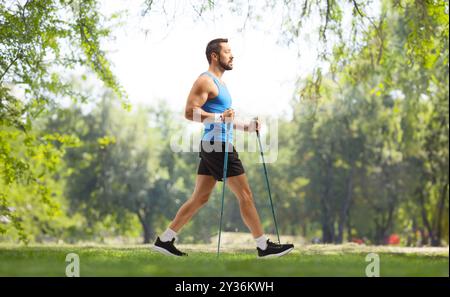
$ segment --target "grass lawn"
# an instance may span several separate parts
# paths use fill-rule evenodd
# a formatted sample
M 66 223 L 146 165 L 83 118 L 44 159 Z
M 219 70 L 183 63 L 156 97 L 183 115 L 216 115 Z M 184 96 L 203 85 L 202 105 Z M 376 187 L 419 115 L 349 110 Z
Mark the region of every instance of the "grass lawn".
M 257 259 L 255 250 L 245 250 L 229 249 L 222 252 L 218 259 L 212 247 L 208 249 L 197 246 L 183 247 L 190 255 L 182 258 L 168 257 L 154 252 L 147 246 L 72 246 L 42 245 L 30 246 L 0 245 L 0 276 L 65 276 L 66 265 L 65 258 L 68 253 L 78 253 L 80 260 L 80 276 L 365 276 L 365 270 L 368 263 L 364 260 L 371 247 L 360 248 L 353 246 L 349 248 L 345 246 L 327 246 L 299 247 L 289 254 L 283 257 L 274 259 Z M 431 253 L 421 249 L 403 249 L 392 250 L 373 247 L 373 251 L 379 254 L 380 260 L 380 276 L 449 276 L 449 261 L 448 248 L 433 249 Z

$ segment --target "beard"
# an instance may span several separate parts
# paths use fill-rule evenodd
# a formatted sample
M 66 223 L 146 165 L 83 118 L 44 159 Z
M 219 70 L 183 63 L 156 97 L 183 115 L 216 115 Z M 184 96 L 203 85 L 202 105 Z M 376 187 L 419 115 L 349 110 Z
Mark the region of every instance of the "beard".
M 218 61 L 220 66 L 225 70 L 232 70 L 233 68 L 234 67 L 221 61 L 220 57 L 219 55 L 219 59 Z M 231 64 L 231 61 L 230 62 Z

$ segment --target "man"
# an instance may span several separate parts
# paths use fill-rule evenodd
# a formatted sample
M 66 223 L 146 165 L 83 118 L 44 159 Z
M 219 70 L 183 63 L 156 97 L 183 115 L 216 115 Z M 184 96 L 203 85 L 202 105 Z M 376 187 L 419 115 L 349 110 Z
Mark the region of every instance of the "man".
M 277 244 L 270 241 L 264 234 L 243 166 L 232 143 L 233 137 L 233 129 L 239 129 L 250 132 L 254 132 L 259 129 L 260 124 L 257 120 L 244 124 L 234 122 L 234 112 L 231 108 L 232 99 L 222 79 L 223 72 L 233 69 L 233 57 L 227 39 L 214 39 L 207 44 L 206 55 L 209 65 L 209 69 L 198 77 L 193 86 L 188 97 L 184 116 L 189 120 L 198 121 L 205 123 L 205 131 L 202 138 L 199 156 L 201 158 L 198 169 L 195 188 L 191 197 L 181 206 L 172 222 L 164 233 L 156 239 L 154 246 L 155 250 L 167 255 L 186 256 L 187 254 L 180 251 L 173 245 L 178 232 L 208 200 L 217 181 L 223 181 L 223 172 L 225 148 L 225 143 L 229 143 L 227 173 L 227 184 L 239 201 L 240 212 L 244 222 L 251 232 L 256 242 L 258 257 L 268 257 L 281 256 L 288 253 L 295 247 L 291 244 Z M 231 129 L 225 129 L 232 125 Z

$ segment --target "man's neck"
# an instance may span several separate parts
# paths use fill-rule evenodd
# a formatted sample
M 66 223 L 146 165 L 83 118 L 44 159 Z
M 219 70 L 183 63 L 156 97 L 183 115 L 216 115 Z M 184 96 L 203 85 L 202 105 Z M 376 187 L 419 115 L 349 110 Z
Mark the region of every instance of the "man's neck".
M 210 72 L 217 77 L 217 78 L 222 79 L 222 76 L 224 72 L 224 68 L 223 70 L 220 66 L 216 66 L 210 65 L 208 71 Z

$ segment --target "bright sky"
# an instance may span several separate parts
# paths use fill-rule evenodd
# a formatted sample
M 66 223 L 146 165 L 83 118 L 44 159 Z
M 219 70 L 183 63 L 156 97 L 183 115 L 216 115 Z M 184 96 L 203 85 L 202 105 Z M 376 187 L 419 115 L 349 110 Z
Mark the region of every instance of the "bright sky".
M 128 9 L 128 16 L 123 18 L 124 25 L 112 32 L 116 39 L 107 42 L 108 57 L 113 63 L 113 69 L 127 92 L 132 104 L 141 103 L 151 104 L 161 98 L 175 112 L 183 113 L 187 96 L 194 81 L 200 73 L 207 70 L 208 65 L 204 52 L 209 40 L 220 37 L 228 38 L 235 58 L 234 69 L 225 73 L 223 79 L 227 84 L 233 99 L 233 109 L 248 115 L 272 115 L 277 116 L 290 114 L 289 103 L 293 95 L 295 83 L 299 76 L 310 72 L 316 61 L 316 51 L 305 42 L 301 60 L 297 56 L 297 48 L 289 48 L 277 44 L 281 16 L 281 12 L 274 11 L 269 13 L 260 28 L 254 29 L 249 24 L 241 34 L 237 30 L 243 26 L 245 18 L 232 16 L 226 9 L 222 10 L 223 16 L 209 14 L 210 20 L 195 20 L 195 15 L 189 1 L 166 1 L 172 5 L 166 5 L 167 17 L 155 8 L 155 12 L 143 18 L 140 15 L 142 1 L 103 0 L 102 12 L 108 14 L 118 11 Z M 150 29 L 148 35 L 144 34 L 144 29 Z

